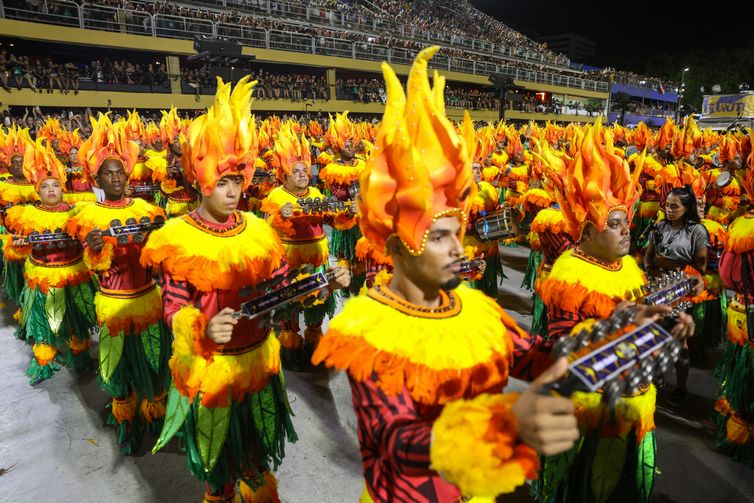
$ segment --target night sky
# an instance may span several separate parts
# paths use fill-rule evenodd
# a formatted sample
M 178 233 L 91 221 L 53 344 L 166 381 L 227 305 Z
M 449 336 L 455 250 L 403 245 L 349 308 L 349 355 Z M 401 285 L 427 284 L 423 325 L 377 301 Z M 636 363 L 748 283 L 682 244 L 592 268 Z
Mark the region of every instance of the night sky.
M 592 40 L 597 44 L 597 59 L 590 61 L 578 61 L 582 63 L 615 66 L 621 69 L 638 71 L 641 67 L 642 59 L 660 50 L 669 54 L 680 54 L 689 49 L 724 49 L 735 47 L 754 49 L 754 38 L 751 34 L 754 18 L 745 14 L 747 2 L 703 2 L 705 9 L 689 9 L 691 2 L 635 1 L 596 2 L 592 1 L 578 2 L 532 0 L 470 0 L 474 6 L 524 33 L 537 32 L 543 35 L 573 33 Z M 651 11 L 643 12 L 650 6 Z

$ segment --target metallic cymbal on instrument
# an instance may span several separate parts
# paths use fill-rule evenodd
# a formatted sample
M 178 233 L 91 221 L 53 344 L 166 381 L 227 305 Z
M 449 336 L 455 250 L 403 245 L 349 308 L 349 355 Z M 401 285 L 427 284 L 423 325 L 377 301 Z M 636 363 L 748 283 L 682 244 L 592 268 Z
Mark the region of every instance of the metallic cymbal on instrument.
M 635 155 L 640 153 L 639 149 L 635 146 L 633 145 L 629 145 L 625 150 L 625 159 L 627 160 L 631 158 L 631 156 Z
M 712 165 L 716 167 L 721 167 L 722 165 L 719 158 L 719 152 L 715 152 L 711 155 Z
M 606 382 L 603 388 L 602 400 L 610 409 L 614 409 L 618 404 L 624 392 L 625 386 L 621 380 L 617 379 L 613 379 Z

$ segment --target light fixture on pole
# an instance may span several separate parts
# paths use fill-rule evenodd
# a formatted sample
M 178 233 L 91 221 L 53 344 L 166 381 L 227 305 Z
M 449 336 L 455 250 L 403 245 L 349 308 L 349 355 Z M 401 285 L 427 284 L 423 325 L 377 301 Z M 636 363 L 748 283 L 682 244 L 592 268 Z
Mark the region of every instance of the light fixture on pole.
M 676 123 L 678 123 L 680 114 L 681 99 L 683 96 L 685 85 L 685 73 L 690 70 L 689 66 L 683 69 L 681 76 L 681 84 L 679 94 L 677 98 L 677 102 L 675 118 Z

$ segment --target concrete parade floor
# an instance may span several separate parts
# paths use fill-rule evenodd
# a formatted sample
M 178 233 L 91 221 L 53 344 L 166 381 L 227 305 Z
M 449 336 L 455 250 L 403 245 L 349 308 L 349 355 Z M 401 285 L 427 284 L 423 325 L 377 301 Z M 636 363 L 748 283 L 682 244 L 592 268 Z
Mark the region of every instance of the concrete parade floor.
M 25 373 L 32 349 L 12 336 L 16 325 L 11 316 L 14 306 L 7 306 L 0 321 L 0 373 L 0 502 L 200 502 L 204 488 L 189 474 L 184 457 L 175 440 L 155 456 L 150 453 L 155 437 L 145 436 L 140 452 L 127 458 L 119 454 L 113 429 L 103 427 L 108 396 L 100 389 L 94 372 L 77 373 L 64 368 L 50 380 L 31 387 Z M 286 380 L 299 442 L 287 447 L 287 455 L 277 474 L 283 503 L 357 502 L 361 492 L 362 480 L 349 385 L 344 375 L 304 375 L 287 372 Z M 658 474 L 654 492 L 654 501 L 666 503 L 728 503 L 754 502 L 754 472 L 713 450 L 709 418 L 717 388 L 710 367 L 692 370 L 689 382 L 690 396 L 685 406 L 675 410 L 664 402 L 672 389 L 673 374 L 667 375 L 668 385 L 658 393 Z M 500 303 L 527 329 L 530 325 L 531 293 L 519 288 L 529 248 L 501 248 L 507 279 L 499 292 Z M 523 491 L 501 501 L 530 501 Z M 511 389 L 522 389 L 523 383 L 513 380 Z

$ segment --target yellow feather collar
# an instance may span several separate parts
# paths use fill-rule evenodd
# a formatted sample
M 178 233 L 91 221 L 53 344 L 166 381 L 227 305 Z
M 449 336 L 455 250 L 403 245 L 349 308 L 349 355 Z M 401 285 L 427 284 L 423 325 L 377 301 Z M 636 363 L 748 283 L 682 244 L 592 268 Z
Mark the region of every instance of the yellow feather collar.
M 26 236 L 32 232 L 42 232 L 46 230 L 53 231 L 57 229 L 64 229 L 70 218 L 77 214 L 82 209 L 78 206 L 72 206 L 65 210 L 58 211 L 52 210 L 47 210 L 35 205 L 19 205 L 8 209 L 5 220 L 6 226 L 15 233 Z
M 632 256 L 624 256 L 617 264 L 603 265 L 580 254 L 579 249 L 570 249 L 562 254 L 554 263 L 551 271 L 545 280 L 541 282 L 539 292 L 545 305 L 558 307 L 568 312 L 578 313 L 586 317 L 608 317 L 613 310 L 616 304 L 623 300 L 632 300 L 641 296 L 643 287 L 646 283 L 645 276 Z
M 507 331 L 521 331 L 516 325 L 493 300 L 481 293 L 465 286 L 461 286 L 444 298 L 443 307 L 432 312 L 420 313 L 421 308 L 408 306 L 384 287 L 372 289 L 369 293 L 349 300 L 341 313 L 332 320 L 313 357 L 315 363 L 324 362 L 329 366 L 345 370 L 356 380 L 364 380 L 376 374 L 377 385 L 388 395 L 395 395 L 405 388 L 416 401 L 426 404 L 443 404 L 462 397 L 468 397 L 493 389 L 500 390 L 506 382 L 513 341 Z
M 728 239 L 726 248 L 731 251 L 738 253 L 748 252 L 754 249 L 754 209 L 748 213 L 738 218 L 729 226 L 728 233 Z
M 279 268 L 284 256 L 284 249 L 276 233 L 267 223 L 250 213 L 235 212 L 237 225 L 222 232 L 208 228 L 189 214 L 169 220 L 163 228 L 152 232 L 142 252 L 141 263 L 145 266 L 161 266 L 163 270 L 175 279 L 188 281 L 198 289 L 205 292 L 216 290 L 238 290 L 270 278 L 272 272 Z

